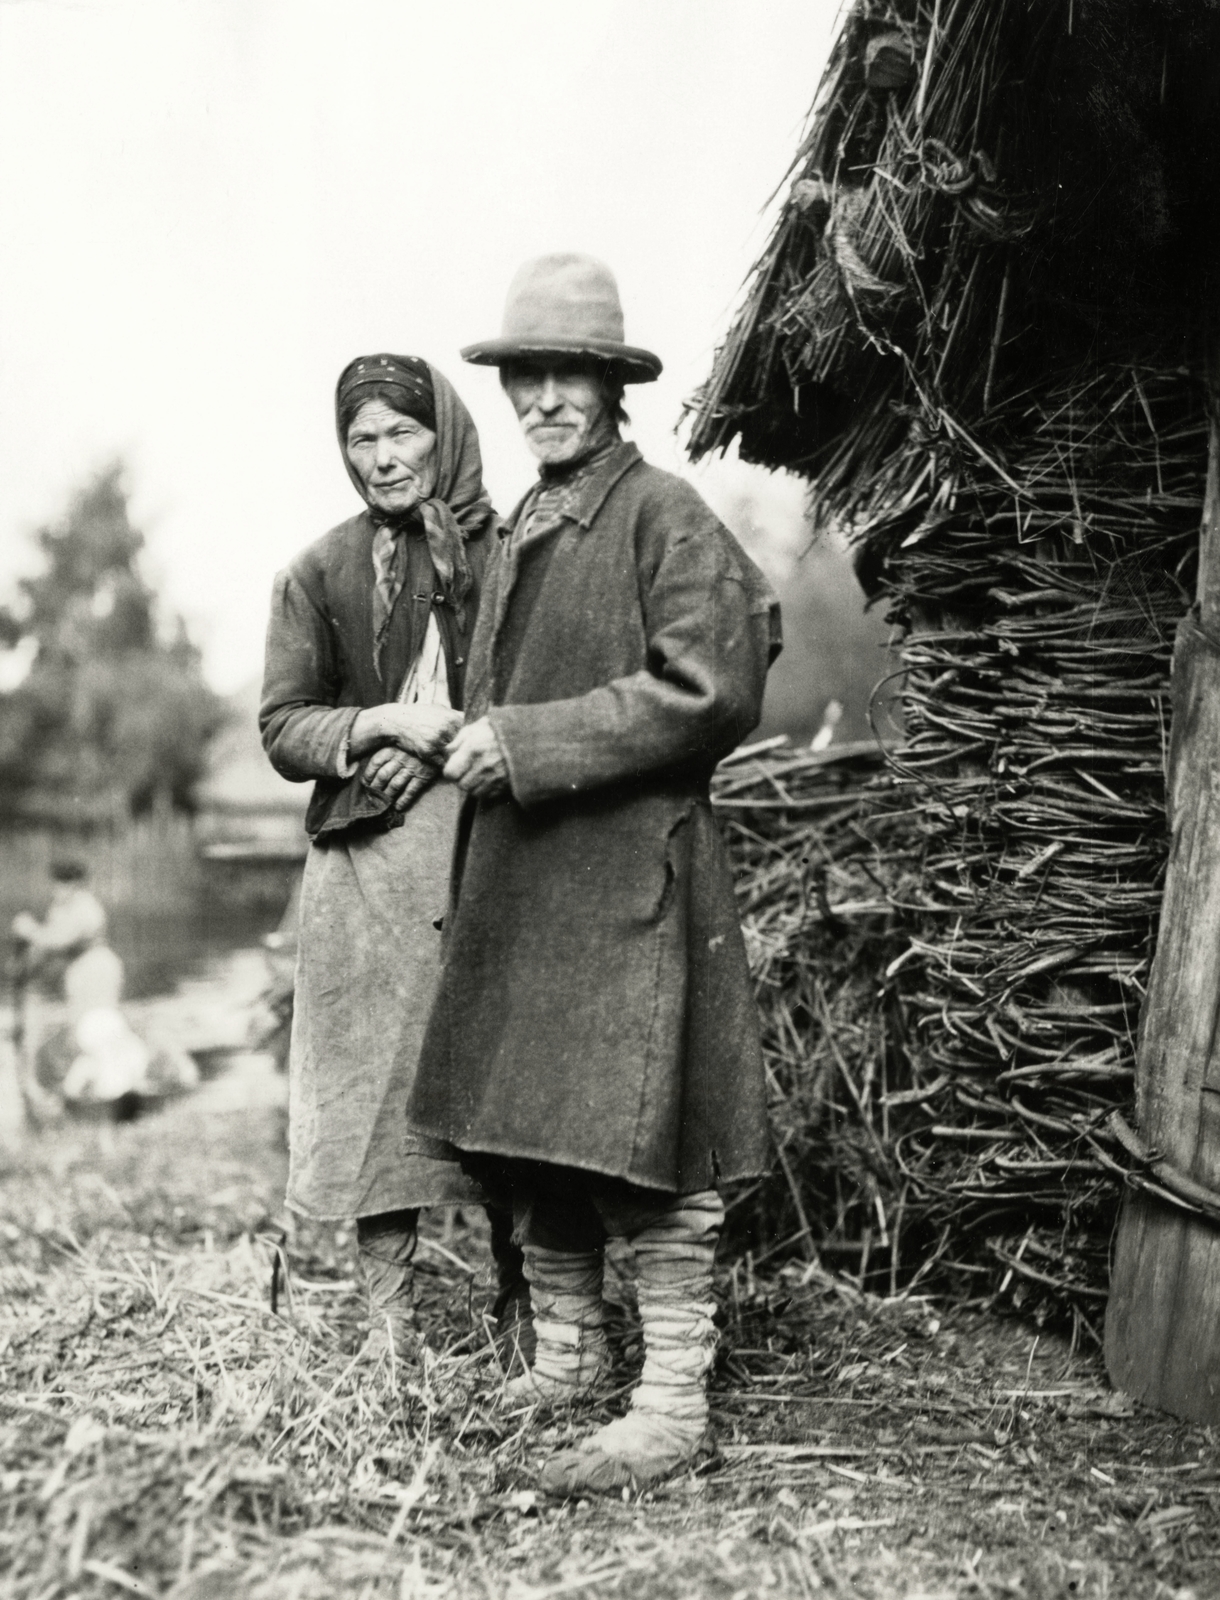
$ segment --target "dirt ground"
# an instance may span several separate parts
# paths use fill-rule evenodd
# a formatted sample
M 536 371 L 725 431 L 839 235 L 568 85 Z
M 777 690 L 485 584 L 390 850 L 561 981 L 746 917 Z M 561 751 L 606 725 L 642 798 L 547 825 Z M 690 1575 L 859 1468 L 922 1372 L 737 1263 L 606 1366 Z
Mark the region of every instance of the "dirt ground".
M 31 1139 L 0 1162 L 0 1594 L 13 1600 L 140 1595 L 186 1600 L 453 1597 L 518 1600 L 564 1595 L 714 1600 L 818 1596 L 932 1597 L 1207 1597 L 1220 1595 L 1220 1464 L 1214 1435 L 1132 1407 L 1108 1388 L 1094 1348 L 1072 1351 L 1057 1334 L 924 1300 L 878 1302 L 800 1262 L 767 1276 L 738 1261 L 723 1273 L 724 1350 L 714 1389 L 720 1459 L 646 1495 L 559 1504 L 536 1495 L 533 1473 L 548 1451 L 598 1420 L 593 1409 L 549 1420 L 498 1405 L 502 1376 L 482 1318 L 489 1296 L 481 1218 L 429 1220 L 421 1278 L 435 1349 L 422 1369 L 369 1370 L 351 1361 L 361 1333 L 351 1237 L 341 1228 L 302 1230 L 288 1243 L 288 1285 L 272 1315 L 268 1291 L 284 1181 L 282 1083 L 257 1058 L 158 1115 L 122 1128 L 76 1125 Z

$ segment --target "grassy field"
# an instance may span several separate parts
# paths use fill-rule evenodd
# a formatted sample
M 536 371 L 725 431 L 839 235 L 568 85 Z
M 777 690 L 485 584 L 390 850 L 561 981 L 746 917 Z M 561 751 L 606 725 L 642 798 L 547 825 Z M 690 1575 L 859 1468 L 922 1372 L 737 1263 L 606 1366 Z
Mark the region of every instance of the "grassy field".
M 649 1494 L 605 1501 L 544 1502 L 531 1485 L 546 1452 L 595 1420 L 592 1412 L 549 1420 L 500 1407 L 501 1372 L 486 1336 L 485 1249 L 476 1218 L 430 1222 L 421 1278 L 436 1351 L 421 1371 L 368 1371 L 351 1360 L 361 1334 L 351 1238 L 342 1228 L 299 1230 L 288 1246 L 288 1281 L 273 1315 L 268 1294 L 286 1164 L 277 1083 L 256 1072 L 247 1083 L 220 1079 L 161 1115 L 122 1129 L 75 1127 L 31 1139 L 0 1171 L 0 1593 L 8 1600 L 66 1600 L 132 1594 L 184 1600 L 454 1597 L 524 1600 L 560 1595 L 725 1600 L 765 1597 L 1175 1597 L 1220 1595 L 1220 1469 L 1214 1436 L 1132 1408 L 1108 1390 L 1094 1350 L 1071 1351 L 1052 1333 L 922 1301 L 878 1302 L 802 1263 L 768 1276 L 739 1261 L 722 1275 L 725 1338 L 714 1398 L 721 1459 Z

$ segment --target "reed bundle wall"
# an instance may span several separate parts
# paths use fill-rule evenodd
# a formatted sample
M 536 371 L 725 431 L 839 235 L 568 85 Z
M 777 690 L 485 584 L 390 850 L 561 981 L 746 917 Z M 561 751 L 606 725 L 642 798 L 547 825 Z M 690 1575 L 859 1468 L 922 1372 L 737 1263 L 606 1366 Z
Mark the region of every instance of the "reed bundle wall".
M 1166 859 L 1164 797 L 1170 653 L 1175 625 L 1190 603 L 1207 452 L 1199 334 L 1214 279 L 1220 12 L 1197 0 L 858 0 L 847 14 L 770 242 L 693 416 L 692 454 L 738 442 L 743 456 L 808 477 L 813 518 L 850 528 L 862 578 L 901 631 L 906 742 L 810 844 L 804 813 L 731 813 L 764 1014 L 780 1160 L 772 1184 L 745 1203 L 775 1242 L 787 1238 L 849 1256 L 871 1288 L 930 1278 L 970 1299 L 997 1295 L 1090 1319 L 1105 1299 L 1109 1237 L 1122 1182 L 1140 1180 L 1110 1118 L 1130 1105 L 1135 1044 Z M 818 852 L 873 885 L 870 911 L 793 920 Z M 766 944 L 752 835 L 766 835 L 770 922 L 785 938 Z

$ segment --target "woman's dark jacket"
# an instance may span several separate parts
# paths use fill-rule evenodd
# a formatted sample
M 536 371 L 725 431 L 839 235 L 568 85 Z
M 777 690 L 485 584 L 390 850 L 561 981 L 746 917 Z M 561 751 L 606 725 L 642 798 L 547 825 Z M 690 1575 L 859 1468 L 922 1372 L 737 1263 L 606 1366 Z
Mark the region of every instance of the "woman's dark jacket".
M 380 818 L 390 827 L 402 819 L 389 803 L 363 788 L 359 771 L 347 780 L 338 776 L 340 755 L 360 709 L 394 701 L 423 641 L 430 611 L 435 610 L 445 649 L 451 705 L 462 707 L 468 649 L 478 605 L 487 543 L 485 536 L 466 542 L 474 586 L 464 601 L 464 629 L 452 607 L 444 601 L 423 532 L 407 530 L 408 573 L 392 612 L 378 670 L 374 664 L 372 519 L 365 511 L 341 524 L 310 546 L 275 578 L 267 639 L 264 684 L 259 720 L 264 748 L 277 772 L 292 781 L 316 780 L 305 822 L 310 838 Z
M 728 863 L 707 795 L 712 769 L 758 722 L 769 661 L 778 650 L 778 606 L 764 578 L 688 483 L 645 464 L 634 445 L 622 444 L 589 476 L 566 515 L 518 543 L 498 540 L 488 557 L 484 601 L 471 649 L 467 719 L 488 715 L 507 758 L 512 794 L 467 806 L 460 829 L 446 962 L 408 1113 L 415 1125 L 468 1151 L 539 1160 L 621 1177 L 646 1186 L 686 1193 L 765 1170 L 768 1155 L 763 1073 L 756 1016 Z

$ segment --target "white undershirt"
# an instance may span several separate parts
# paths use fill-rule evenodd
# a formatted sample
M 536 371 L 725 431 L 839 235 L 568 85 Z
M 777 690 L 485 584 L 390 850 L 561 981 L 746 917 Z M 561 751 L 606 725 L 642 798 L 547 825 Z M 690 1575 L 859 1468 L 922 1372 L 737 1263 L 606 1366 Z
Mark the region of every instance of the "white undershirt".
M 421 704 L 451 707 L 447 670 L 440 632 L 435 613 L 430 611 L 423 644 L 397 698 L 398 702 L 406 705 Z

